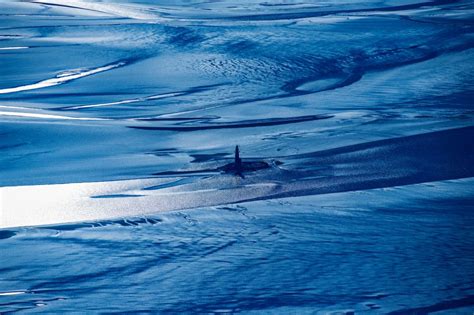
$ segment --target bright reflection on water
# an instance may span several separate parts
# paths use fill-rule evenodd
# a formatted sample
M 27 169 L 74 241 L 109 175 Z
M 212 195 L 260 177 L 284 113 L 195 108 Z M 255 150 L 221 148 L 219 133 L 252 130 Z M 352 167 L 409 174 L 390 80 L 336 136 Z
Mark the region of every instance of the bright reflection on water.
M 22 310 L 41 313 L 147 312 L 151 313 L 410 314 L 474 313 L 473 195 L 474 153 L 473 145 L 474 53 L 473 3 L 464 0 L 316 1 L 262 1 L 74 0 L 22 1 L 0 1 L 0 291 L 0 313 Z M 240 145 L 243 175 L 234 175 L 233 150 Z

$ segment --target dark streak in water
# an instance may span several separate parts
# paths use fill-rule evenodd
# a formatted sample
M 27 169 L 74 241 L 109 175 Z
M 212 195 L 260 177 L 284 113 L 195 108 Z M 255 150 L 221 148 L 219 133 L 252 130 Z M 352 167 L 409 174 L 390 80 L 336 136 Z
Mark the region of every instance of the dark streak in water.
M 191 154 L 189 155 L 195 159 L 190 162 L 192 163 L 199 163 L 211 161 L 217 161 L 223 158 L 229 154 L 226 153 L 218 153 L 214 154 Z
M 140 121 L 190 121 L 209 121 L 221 118 L 218 116 L 203 116 L 201 117 L 161 117 L 141 118 L 136 118 L 133 120 Z
M 416 9 L 427 6 L 433 6 L 450 4 L 458 2 L 457 0 L 437 0 L 435 1 L 431 1 L 413 4 L 402 5 L 387 7 L 383 7 L 359 9 L 354 9 L 319 11 L 290 12 L 286 13 L 255 14 L 253 15 L 229 16 L 222 17 L 219 19 L 242 21 L 269 21 L 286 20 L 301 19 L 315 17 L 319 17 L 338 14 L 358 13 L 369 12 L 375 12 L 380 11 L 385 12 L 409 10 Z
M 23 143 L 19 143 L 10 145 L 6 145 L 0 146 L 0 150 L 6 150 L 4 151 L 11 149 L 17 148 L 28 144 L 29 143 L 24 142 Z
M 151 175 L 162 176 L 174 176 L 191 175 L 195 174 L 202 175 L 216 175 L 220 173 L 220 172 L 221 171 L 216 168 L 211 168 L 213 169 L 199 169 L 195 170 L 167 171 L 162 172 L 154 173 Z
M 189 183 L 195 180 L 193 177 L 190 176 L 188 177 L 176 180 L 171 182 L 153 186 L 143 188 L 142 190 L 146 191 L 163 189 L 172 187 L 184 184 Z
M 194 126 L 161 126 L 157 127 L 147 126 L 128 126 L 128 128 L 147 130 L 179 131 L 187 132 L 188 131 L 194 131 L 214 129 L 233 129 L 238 128 L 261 127 L 288 124 L 332 118 L 332 115 L 307 115 L 309 116 L 304 116 L 285 118 L 272 118 L 266 119 L 244 120 L 235 122 L 219 123 L 210 124 L 206 125 Z
M 416 314 L 428 314 L 436 312 L 439 312 L 447 310 L 453 310 L 458 308 L 474 306 L 474 295 L 471 295 L 464 298 L 445 301 L 440 302 L 433 305 L 423 307 L 413 308 L 404 309 L 388 313 L 390 315 Z
M 0 230 L 0 239 L 5 239 L 10 238 L 16 235 L 16 232 L 8 230 Z
M 95 9 L 87 8 L 82 7 L 78 5 L 70 5 L 58 3 L 50 3 L 46 1 L 40 1 L 41 4 L 55 7 L 59 7 L 66 8 L 83 10 L 93 12 L 100 13 L 108 15 L 114 16 L 116 15 L 109 12 L 104 11 Z
M 111 194 L 109 195 L 102 195 L 92 196 L 89 198 L 124 198 L 137 197 L 141 197 L 144 195 L 130 194 Z

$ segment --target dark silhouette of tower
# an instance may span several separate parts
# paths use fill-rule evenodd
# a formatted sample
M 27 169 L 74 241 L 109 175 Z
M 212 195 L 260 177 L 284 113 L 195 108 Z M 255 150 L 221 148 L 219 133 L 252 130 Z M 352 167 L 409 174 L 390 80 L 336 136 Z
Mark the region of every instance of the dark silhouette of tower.
M 234 165 L 235 173 L 238 175 L 242 176 L 242 171 L 243 171 L 242 167 L 242 163 L 239 152 L 239 148 L 238 144 L 235 148 Z

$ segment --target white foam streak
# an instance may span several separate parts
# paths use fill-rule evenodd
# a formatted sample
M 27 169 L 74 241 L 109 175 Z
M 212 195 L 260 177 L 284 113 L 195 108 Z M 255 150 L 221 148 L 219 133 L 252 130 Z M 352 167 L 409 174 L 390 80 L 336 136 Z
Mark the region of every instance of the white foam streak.
M 73 110 L 88 108 L 100 107 L 111 106 L 116 105 L 133 103 L 150 100 L 157 100 L 159 99 L 171 97 L 183 95 L 186 94 L 183 92 L 177 92 L 173 93 L 170 93 L 155 95 L 147 97 L 131 99 L 113 102 L 101 103 L 100 104 L 82 105 L 77 106 L 69 107 L 66 109 Z
M 66 108 L 72 110 L 88 108 L 100 107 L 117 105 L 124 104 L 132 103 L 140 101 L 140 99 L 132 99 L 128 100 L 125 100 L 113 102 L 104 103 L 88 105 L 82 105 L 70 107 Z
M 45 80 L 32 84 L 26 85 L 10 88 L 0 89 L 0 94 L 6 94 L 39 89 L 59 85 L 73 80 L 88 76 L 122 66 L 126 63 L 120 61 L 119 63 L 105 66 L 90 70 L 71 73 L 59 75 L 54 78 L 49 79 Z
M 97 118 L 89 118 L 75 117 L 71 117 L 59 115 L 46 114 L 40 113 L 25 112 L 25 110 L 27 111 L 31 111 L 32 109 L 31 108 L 12 106 L 4 106 L 0 105 L 0 108 L 4 108 L 10 111 L 0 111 L 0 116 L 10 116 L 19 117 L 36 118 L 51 119 L 74 120 L 107 120 L 109 119 Z M 11 111 L 13 109 L 20 110 L 22 110 L 22 112 L 16 111 Z
M 27 49 L 30 47 L 24 46 L 14 46 L 12 47 L 0 47 L 0 50 L 16 50 Z
M 0 292 L 0 296 L 10 296 L 19 295 L 27 293 L 26 291 L 10 291 L 8 292 Z

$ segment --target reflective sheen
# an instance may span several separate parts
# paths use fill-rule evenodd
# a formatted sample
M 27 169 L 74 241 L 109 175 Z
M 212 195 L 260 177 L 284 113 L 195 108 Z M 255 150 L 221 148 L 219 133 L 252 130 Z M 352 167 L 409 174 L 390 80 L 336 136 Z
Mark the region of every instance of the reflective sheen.
M 303 1 L 87 0 L 0 1 L 0 313 L 23 310 L 41 313 L 147 312 L 151 313 L 404 314 L 471 314 L 474 310 L 474 198 L 474 127 L 472 103 L 474 96 L 474 4 L 464 0 Z M 241 162 L 234 162 L 234 146 L 239 145 Z

